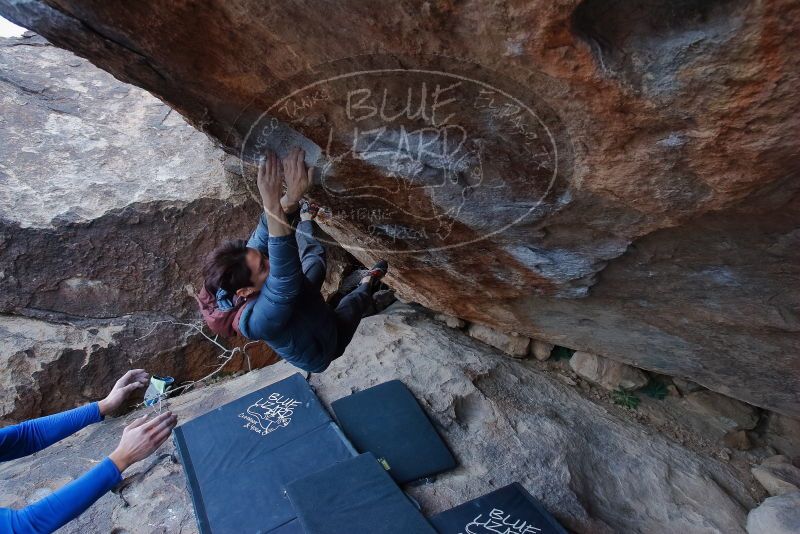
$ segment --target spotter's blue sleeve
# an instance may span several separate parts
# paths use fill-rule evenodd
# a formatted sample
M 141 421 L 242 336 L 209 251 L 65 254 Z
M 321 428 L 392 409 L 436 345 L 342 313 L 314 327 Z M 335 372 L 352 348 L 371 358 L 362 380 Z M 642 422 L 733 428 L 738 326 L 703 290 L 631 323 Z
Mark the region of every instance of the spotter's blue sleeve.
M 121 475 L 116 465 L 107 458 L 87 473 L 48 496 L 25 508 L 18 510 L 0 508 L 0 532 L 35 534 L 52 532 L 78 516 L 100 497 L 121 481 Z M 55 443 L 88 425 L 103 420 L 96 402 L 81 407 L 57 414 L 28 421 L 0 429 L 0 461 L 6 461 L 30 455 Z
M 0 508 L 0 532 L 18 534 L 49 534 L 80 515 L 97 500 L 121 481 L 121 475 L 116 466 L 109 458 L 105 458 L 102 462 L 80 477 L 33 504 L 19 510 Z
M 30 455 L 47 447 L 91 424 L 103 420 L 97 402 L 56 414 L 27 421 L 0 429 L 0 461 L 6 461 Z

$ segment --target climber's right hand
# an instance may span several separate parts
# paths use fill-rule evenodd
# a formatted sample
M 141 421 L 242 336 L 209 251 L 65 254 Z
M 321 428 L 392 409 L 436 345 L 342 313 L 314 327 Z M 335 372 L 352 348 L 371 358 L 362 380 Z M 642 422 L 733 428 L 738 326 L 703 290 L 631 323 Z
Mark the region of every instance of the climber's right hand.
M 261 159 L 258 167 L 257 184 L 262 201 L 263 207 L 268 211 L 281 210 L 280 204 L 280 200 L 282 193 L 283 178 L 279 161 L 275 153 L 268 151 Z
M 293 230 L 287 223 L 281 201 L 281 193 L 283 185 L 283 176 L 277 156 L 269 150 L 264 158 L 260 161 L 257 179 L 257 183 L 266 215 L 268 231 L 270 236 L 278 237 L 290 235 Z
M 296 206 L 308 190 L 310 185 L 313 170 L 306 167 L 305 160 L 305 151 L 299 147 L 294 147 L 282 161 L 283 168 L 283 172 L 287 189 L 286 194 L 288 201 Z
M 125 427 L 119 444 L 109 457 L 114 463 L 121 473 L 131 465 L 145 458 L 157 450 L 166 440 L 177 423 L 177 417 L 170 412 L 166 412 L 149 421 L 147 415 L 135 420 Z

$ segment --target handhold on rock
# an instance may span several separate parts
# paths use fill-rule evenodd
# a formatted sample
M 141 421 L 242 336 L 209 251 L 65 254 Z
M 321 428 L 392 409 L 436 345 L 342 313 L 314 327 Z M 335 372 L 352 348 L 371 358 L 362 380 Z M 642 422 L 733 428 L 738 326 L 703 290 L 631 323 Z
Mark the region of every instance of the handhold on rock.
M 644 372 L 632 366 L 590 353 L 577 351 L 570 360 L 570 366 L 578 375 L 607 389 L 614 390 L 620 388 L 626 390 L 634 390 L 645 386 L 648 382 L 648 377 Z

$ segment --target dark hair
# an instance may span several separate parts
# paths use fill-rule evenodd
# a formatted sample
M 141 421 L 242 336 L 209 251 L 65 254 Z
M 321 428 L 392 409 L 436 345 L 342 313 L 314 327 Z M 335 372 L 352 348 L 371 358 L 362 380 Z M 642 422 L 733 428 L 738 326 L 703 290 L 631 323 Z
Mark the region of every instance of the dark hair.
M 204 284 L 207 291 L 212 295 L 216 294 L 217 290 L 221 288 L 230 293 L 234 293 L 239 289 L 250 285 L 251 272 L 245 261 L 247 251 L 246 240 L 227 240 L 214 249 L 207 257 L 203 268 Z

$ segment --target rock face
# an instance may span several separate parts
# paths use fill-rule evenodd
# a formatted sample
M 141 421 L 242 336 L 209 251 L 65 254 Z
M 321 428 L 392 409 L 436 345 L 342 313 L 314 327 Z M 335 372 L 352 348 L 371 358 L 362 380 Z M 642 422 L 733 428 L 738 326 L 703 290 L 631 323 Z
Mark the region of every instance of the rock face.
M 508 334 L 480 324 L 471 324 L 467 331 L 470 336 L 496 348 L 501 350 L 511 356 L 520 358 L 524 357 L 528 354 L 530 342 L 529 338 L 515 334 Z
M 52 46 L 39 37 L 0 40 L 0 298 L 0 382 L 4 393 L 0 402 L 0 421 L 14 421 L 59 410 L 98 396 L 131 366 L 145 366 L 151 373 L 172 375 L 180 381 L 205 377 L 221 351 L 191 328 L 197 316 L 192 287 L 198 288 L 201 257 L 223 237 L 246 236 L 259 211 L 246 192 L 229 185 L 220 158 L 222 153 L 171 109 L 142 90 L 123 84 L 79 57 Z M 274 353 L 261 346 L 248 349 L 253 368 L 275 361 Z M 224 371 L 232 372 L 249 366 L 245 358 L 236 358 Z
M 766 432 L 772 446 L 779 452 L 788 456 L 800 459 L 800 420 L 794 419 L 778 414 L 771 413 L 768 418 Z
M 776 456 L 767 459 L 758 466 L 752 468 L 753 475 L 764 488 L 773 496 L 800 491 L 800 469 L 791 464 L 788 458 L 784 456 Z
M 416 308 L 395 304 L 380 315 L 365 319 L 349 349 L 323 375 L 313 375 L 311 383 L 326 402 L 390 379 L 401 378 L 419 399 L 457 457 L 460 467 L 429 484 L 407 490 L 422 504 L 424 513 L 435 513 L 513 481 L 518 480 L 568 527 L 579 533 L 630 532 L 743 532 L 746 512 L 754 504 L 743 482 L 733 476 L 733 469 L 712 458 L 700 456 L 584 398 L 575 390 L 536 369 L 534 361 L 513 359 L 427 317 Z
M 550 357 L 552 352 L 554 348 L 553 344 L 548 343 L 538 340 L 531 340 L 530 352 L 537 360 L 541 361 L 545 361 Z
M 719 392 L 800 418 L 800 356 L 797 351 L 800 259 L 798 138 L 800 134 L 800 51 L 792 39 L 800 22 L 800 6 L 792 0 L 685 2 L 662 0 L 535 0 L 513 5 L 485 0 L 380 4 L 357 0 L 335 9 L 316 4 L 243 0 L 206 2 L 201 9 L 175 2 L 119 3 L 67 0 L 32 1 L 0 0 L 0 13 L 126 80 L 153 92 L 233 153 L 249 160 L 266 146 L 284 152 L 289 144 L 300 143 L 321 170 L 313 196 L 335 213 L 328 232 L 366 265 L 379 256 L 391 256 L 390 282 L 403 298 L 458 317 L 579 350 L 594 351 L 636 366 L 690 379 Z
M 747 511 L 755 505 L 745 483 L 732 467 L 712 458 L 701 456 L 598 404 L 536 368 L 536 361 L 514 359 L 434 320 L 417 308 L 395 304 L 380 315 L 365 319 L 346 353 L 323 375 L 313 375 L 311 382 L 326 405 L 338 398 L 391 379 L 401 379 L 411 388 L 460 462 L 459 467 L 422 486 L 406 488 L 428 516 L 514 481 L 522 482 L 567 527 L 580 534 L 686 532 L 743 533 Z M 106 495 L 77 521 L 68 525 L 63 532 L 197 532 L 181 468 L 166 458 L 122 493 L 129 507 L 117 495 Z M 115 447 L 125 422 L 139 415 L 133 412 L 125 418 L 109 419 L 34 456 L 0 465 L 0 506 L 20 506 L 78 476 Z M 294 372 L 284 362 L 171 399 L 169 408 L 185 421 Z M 142 462 L 125 475 L 132 476 L 142 471 L 149 462 Z M 174 452 L 171 441 L 159 453 Z
M 794 534 L 800 531 L 800 491 L 766 499 L 762 504 L 748 515 L 747 524 L 747 534 Z
M 588 380 L 598 384 L 609 390 L 623 389 L 628 390 L 634 390 L 645 386 L 648 381 L 647 375 L 640 370 L 625 364 L 597 355 L 579 351 L 574 353 L 569 362 L 570 366 L 575 373 Z

